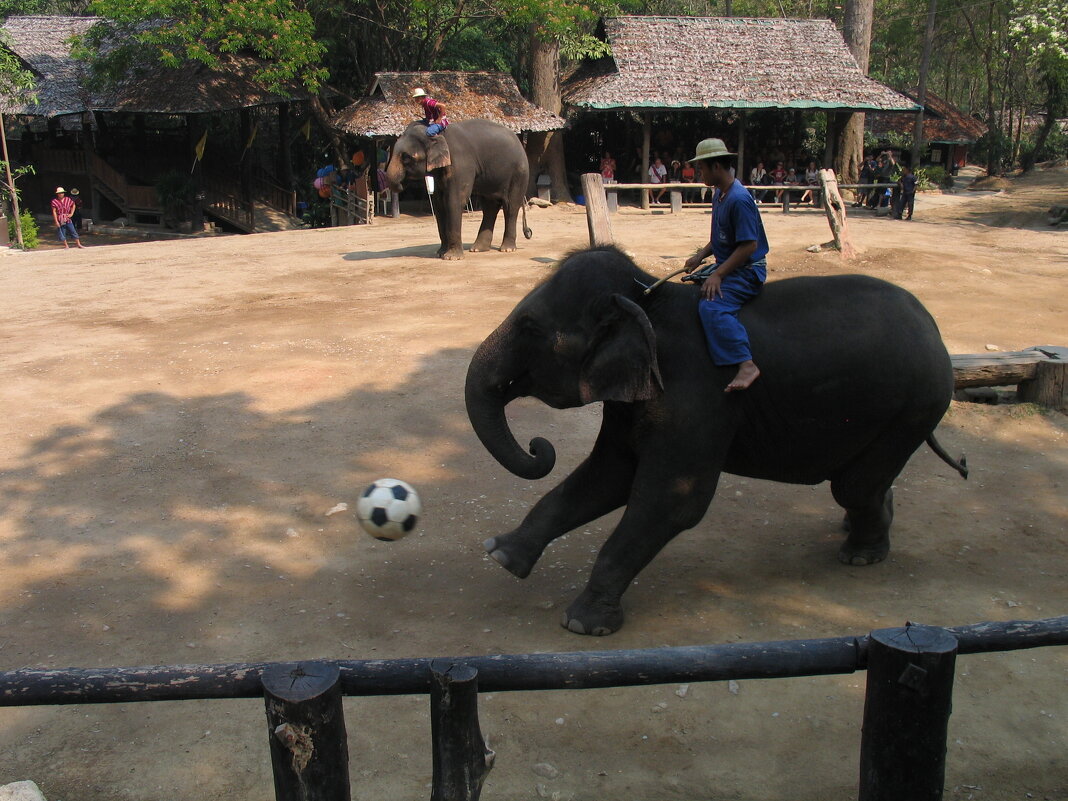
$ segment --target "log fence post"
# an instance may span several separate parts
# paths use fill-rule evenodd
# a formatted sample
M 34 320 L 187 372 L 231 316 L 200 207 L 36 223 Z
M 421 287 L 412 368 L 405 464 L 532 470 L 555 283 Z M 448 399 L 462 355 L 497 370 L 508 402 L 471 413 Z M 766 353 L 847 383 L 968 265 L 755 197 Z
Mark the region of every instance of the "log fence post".
M 608 215 L 608 210 L 604 185 L 602 176 L 598 173 L 586 173 L 581 176 L 591 247 L 615 244 L 610 221 Z
M 907 624 L 904 628 L 876 630 L 870 634 L 868 646 L 868 669 L 862 732 L 859 801 L 939 801 L 943 796 L 948 722 L 951 709 L 957 639 L 945 629 Z
M 477 668 L 444 660 L 432 660 L 430 664 L 431 676 L 431 726 L 433 757 L 432 801 L 478 801 L 484 781 L 494 764 L 495 754 L 487 745 L 480 731 L 477 706 Z
M 308 662 L 272 665 L 261 676 L 266 709 L 276 801 L 350 801 L 347 738 L 343 714 L 340 669 L 335 663 Z

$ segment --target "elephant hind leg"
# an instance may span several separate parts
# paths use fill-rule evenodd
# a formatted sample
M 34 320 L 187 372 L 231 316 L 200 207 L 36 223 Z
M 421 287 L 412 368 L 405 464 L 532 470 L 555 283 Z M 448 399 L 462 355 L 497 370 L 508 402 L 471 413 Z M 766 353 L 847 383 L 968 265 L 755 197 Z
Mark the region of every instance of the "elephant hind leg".
M 833 498 L 845 509 L 843 528 L 849 533 L 838 554 L 839 562 L 852 565 L 867 565 L 883 561 L 888 554 L 890 546 L 889 532 L 894 517 L 892 484 L 925 436 L 921 433 L 914 434 L 901 426 L 890 426 L 888 431 L 877 438 L 850 464 L 831 480 Z
M 499 200 L 488 198 L 483 198 L 483 217 L 476 240 L 469 250 L 473 252 L 483 252 L 491 249 L 496 219 L 502 204 Z

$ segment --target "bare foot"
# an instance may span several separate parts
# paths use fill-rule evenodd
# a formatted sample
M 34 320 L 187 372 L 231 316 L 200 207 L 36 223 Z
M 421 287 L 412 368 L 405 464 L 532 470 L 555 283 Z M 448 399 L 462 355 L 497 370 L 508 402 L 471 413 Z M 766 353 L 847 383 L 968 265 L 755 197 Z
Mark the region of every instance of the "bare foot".
M 747 389 L 760 375 L 760 370 L 751 359 L 740 364 L 738 372 L 734 378 L 727 386 L 724 391 L 729 393 L 735 391 Z

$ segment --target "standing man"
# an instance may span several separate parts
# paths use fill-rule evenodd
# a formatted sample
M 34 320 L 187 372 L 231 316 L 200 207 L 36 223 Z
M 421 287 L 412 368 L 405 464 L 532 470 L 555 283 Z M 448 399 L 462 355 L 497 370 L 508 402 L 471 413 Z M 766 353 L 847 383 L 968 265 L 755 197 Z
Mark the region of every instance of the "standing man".
M 753 360 L 747 332 L 738 319 L 739 308 L 760 292 L 766 279 L 766 258 L 769 248 L 759 210 L 752 196 L 731 174 L 735 154 L 728 151 L 722 139 L 710 138 L 700 142 L 691 161 L 699 166 L 703 183 L 714 188 L 712 199 L 712 228 L 710 242 L 685 262 L 688 274 L 683 280 L 700 282 L 701 296 L 698 309 L 711 357 L 717 366 L 737 365 L 737 373 L 725 388 L 725 393 L 747 389 L 761 373 Z M 709 256 L 714 258 L 714 265 L 698 270 Z
M 73 237 L 78 248 L 85 248 L 80 241 L 79 233 L 71 220 L 76 208 L 74 201 L 66 195 L 65 189 L 61 186 L 56 188 L 55 193 L 56 197 L 51 202 L 51 209 L 53 218 L 57 228 L 59 238 L 65 249 L 69 249 L 67 237 Z
M 444 106 L 428 95 L 424 89 L 418 87 L 412 91 L 412 98 L 417 100 L 423 116 L 423 120 L 427 127 L 428 136 L 433 137 L 442 132 L 449 123 L 445 114 Z

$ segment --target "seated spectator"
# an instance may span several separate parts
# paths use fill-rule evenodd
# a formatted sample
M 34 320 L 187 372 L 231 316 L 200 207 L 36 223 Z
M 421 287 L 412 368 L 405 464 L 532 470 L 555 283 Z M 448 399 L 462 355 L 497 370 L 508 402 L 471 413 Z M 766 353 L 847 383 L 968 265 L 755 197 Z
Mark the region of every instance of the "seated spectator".
M 605 183 L 611 183 L 615 181 L 616 162 L 609 152 L 605 151 L 600 163 L 600 172 Z
M 648 169 L 648 183 L 657 185 L 665 183 L 667 178 L 667 169 L 664 165 L 659 155 Z M 650 203 L 658 204 L 662 202 L 662 198 L 666 190 L 662 188 L 658 190 L 649 189 L 649 195 Z
M 819 170 L 815 161 L 810 161 L 804 175 L 803 184 L 809 187 L 816 187 L 820 185 L 819 174 Z M 813 189 L 807 189 L 799 201 L 803 204 L 807 200 L 811 201 L 813 205 L 819 205 L 819 192 Z
M 770 174 L 770 176 L 774 185 L 783 185 L 788 171 L 785 169 L 782 161 L 778 161 Z M 776 203 L 781 202 L 782 192 L 784 190 L 777 190 L 775 196 Z
M 801 185 L 802 181 L 801 177 L 797 175 L 795 167 L 789 167 L 787 173 L 782 183 L 788 186 L 797 186 Z M 794 203 L 797 196 L 797 192 L 790 192 L 790 201 Z
M 697 183 L 696 170 L 693 164 L 688 161 L 684 161 L 681 171 L 681 180 L 685 183 Z M 697 202 L 700 192 L 696 187 L 692 189 L 684 189 L 684 202 Z
M 762 160 L 751 170 L 750 177 L 750 185 L 754 187 L 764 185 L 769 181 L 769 177 Z M 756 202 L 763 202 L 767 191 L 752 189 L 750 191 Z

